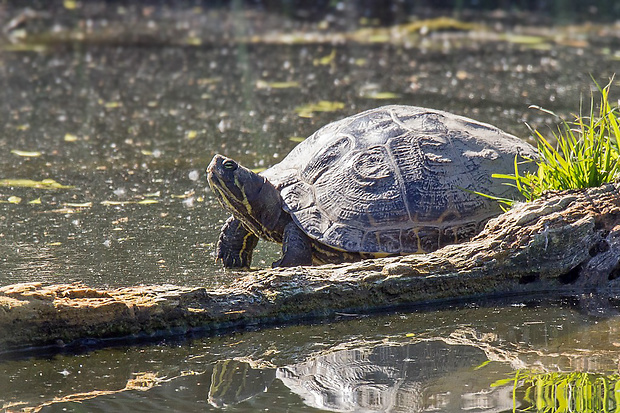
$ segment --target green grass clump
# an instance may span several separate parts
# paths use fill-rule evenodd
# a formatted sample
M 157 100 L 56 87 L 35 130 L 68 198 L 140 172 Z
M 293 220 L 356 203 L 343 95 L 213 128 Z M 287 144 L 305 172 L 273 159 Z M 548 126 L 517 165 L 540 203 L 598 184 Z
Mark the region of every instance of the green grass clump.
M 519 174 L 517 159 L 515 159 L 515 174 L 494 174 L 493 177 L 511 180 L 507 185 L 515 186 L 528 202 L 538 198 L 546 191 L 577 189 L 599 186 L 606 183 L 613 182 L 620 177 L 619 146 L 620 141 L 619 108 L 609 103 L 609 92 L 613 79 L 603 88 L 596 84 L 601 96 L 596 114 L 594 99 L 591 100 L 589 116 L 577 115 L 572 123 L 563 120 L 557 131 L 552 133 L 557 142 L 555 146 L 538 131 L 533 131 L 537 143 L 539 158 L 529 162 L 536 162 L 539 170 L 535 173 Z M 497 199 L 502 203 L 512 206 L 513 201 L 506 199 Z
M 584 372 L 562 372 L 540 373 L 526 371 L 517 371 L 514 376 L 507 379 L 499 380 L 491 385 L 492 388 L 509 384 L 513 384 L 513 412 L 563 413 L 580 412 L 603 413 L 620 412 L 620 376 L 616 374 L 609 375 Z

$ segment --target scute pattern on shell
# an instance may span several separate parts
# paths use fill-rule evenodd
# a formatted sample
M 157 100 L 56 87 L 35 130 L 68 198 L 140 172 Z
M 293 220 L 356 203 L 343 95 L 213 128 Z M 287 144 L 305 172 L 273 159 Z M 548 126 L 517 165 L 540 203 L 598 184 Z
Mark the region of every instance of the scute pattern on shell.
M 513 173 L 515 156 L 536 157 L 535 150 L 525 142 L 492 126 L 446 112 L 416 107 L 393 105 L 370 110 L 330 124 L 320 129 L 299 145 L 281 162 L 263 173 L 281 192 L 285 207 L 299 226 L 311 237 L 322 243 L 340 250 L 376 254 L 400 254 L 434 250 L 443 245 L 466 239 L 474 235 L 489 218 L 502 212 L 496 202 L 469 192 L 474 191 L 505 197 L 518 197 L 515 189 L 490 176 L 494 173 Z

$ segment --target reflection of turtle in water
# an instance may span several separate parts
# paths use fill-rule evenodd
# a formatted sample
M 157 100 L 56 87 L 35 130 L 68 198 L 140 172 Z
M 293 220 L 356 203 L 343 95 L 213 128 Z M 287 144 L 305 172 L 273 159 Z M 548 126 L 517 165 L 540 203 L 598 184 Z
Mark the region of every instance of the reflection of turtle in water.
M 477 402 L 490 401 L 496 406 L 503 404 L 507 410 L 511 405 L 506 403 L 511 397 L 501 398 L 502 392 L 472 392 L 476 388 L 474 367 L 488 361 L 485 352 L 475 344 L 449 344 L 441 338 L 403 344 L 395 342 L 373 345 L 351 342 L 352 348 L 336 350 L 328 348 L 302 362 L 277 367 L 268 362 L 249 358 L 220 360 L 213 366 L 208 398 L 210 404 L 219 408 L 236 405 L 269 391 L 273 394 L 272 384 L 276 378 L 294 393 L 301 397 L 306 405 L 323 411 L 346 412 L 420 412 L 435 409 L 443 411 L 459 411 L 470 395 L 474 395 Z M 444 394 L 442 386 L 447 386 L 457 397 L 435 397 L 439 394 Z M 281 385 L 276 384 L 277 392 L 281 394 Z M 252 403 L 258 411 L 259 400 Z
M 226 267 L 248 267 L 259 237 L 283 244 L 283 257 L 273 265 L 282 266 L 305 265 L 358 260 L 364 258 L 432 251 L 444 245 L 469 239 L 479 231 L 487 220 L 501 212 L 497 202 L 470 192 L 474 191 L 502 197 L 517 197 L 516 190 L 492 178 L 493 173 L 513 173 L 515 156 L 535 157 L 535 149 L 528 144 L 492 126 L 446 112 L 409 106 L 386 106 L 358 114 L 330 124 L 320 129 L 299 145 L 278 164 L 258 174 L 221 155 L 215 155 L 207 170 L 208 182 L 219 200 L 232 215 L 223 227 L 217 246 L 217 256 Z

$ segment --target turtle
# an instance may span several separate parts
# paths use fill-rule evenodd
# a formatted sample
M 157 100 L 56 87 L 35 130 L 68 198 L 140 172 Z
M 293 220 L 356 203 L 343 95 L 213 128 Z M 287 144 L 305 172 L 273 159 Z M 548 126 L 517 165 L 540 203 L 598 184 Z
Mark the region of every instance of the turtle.
M 370 258 L 430 252 L 446 245 L 466 241 L 482 230 L 485 222 L 503 212 L 498 202 L 481 194 L 518 200 L 520 195 L 516 189 L 491 175 L 514 173 L 517 158 L 536 159 L 537 150 L 526 142 L 491 125 L 444 111 L 405 105 L 389 105 L 368 110 L 323 126 L 299 144 L 278 163 L 260 173 L 256 173 L 225 156 L 216 153 L 206 169 L 208 183 L 223 207 L 232 214 L 222 227 L 216 247 L 216 258 L 227 268 L 246 268 L 250 266 L 253 252 L 259 238 L 282 244 L 282 256 L 273 266 L 292 266 L 347 262 Z M 522 169 L 533 173 L 535 164 L 525 162 Z

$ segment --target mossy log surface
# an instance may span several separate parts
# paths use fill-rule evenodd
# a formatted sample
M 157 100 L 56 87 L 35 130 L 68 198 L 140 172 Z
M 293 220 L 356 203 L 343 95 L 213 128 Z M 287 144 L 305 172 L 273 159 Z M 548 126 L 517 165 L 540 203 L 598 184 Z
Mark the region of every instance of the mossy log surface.
M 482 233 L 468 243 L 445 247 L 433 253 L 364 261 L 359 263 L 283 269 L 268 269 L 251 272 L 227 286 L 213 290 L 172 286 L 145 286 L 108 290 L 100 290 L 79 284 L 45 285 L 38 283 L 9 285 L 0 288 L 0 350 L 10 350 L 32 346 L 55 345 L 89 339 L 144 337 L 269 324 L 282 321 L 334 315 L 340 312 L 371 311 L 434 301 L 457 299 L 472 299 L 482 296 L 548 291 L 579 291 L 616 288 L 620 283 L 615 279 L 620 275 L 620 184 L 610 184 L 599 188 L 551 194 L 540 200 L 518 206 L 488 223 Z

